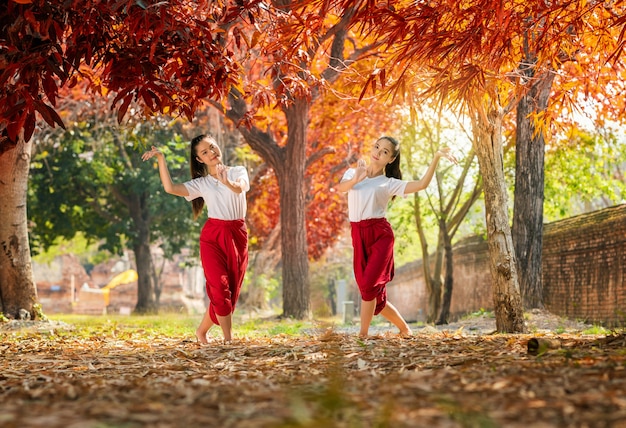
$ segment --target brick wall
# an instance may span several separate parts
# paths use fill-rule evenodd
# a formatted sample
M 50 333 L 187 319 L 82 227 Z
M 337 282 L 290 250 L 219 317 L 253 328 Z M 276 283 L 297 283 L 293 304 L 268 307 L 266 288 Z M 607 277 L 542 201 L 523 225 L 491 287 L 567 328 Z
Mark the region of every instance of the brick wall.
M 547 311 L 572 319 L 578 319 L 609 326 L 626 326 L 626 204 L 624 204 L 545 225 L 544 231 L 543 266 L 544 301 Z M 451 304 L 451 319 L 482 309 L 491 310 L 493 306 L 487 243 L 480 237 L 472 237 L 461 241 L 454 246 L 454 286 Z M 388 286 L 388 298 L 409 321 L 424 321 L 426 317 L 427 300 L 421 260 L 398 268 L 394 279 Z
M 580 319 L 609 326 L 626 326 L 626 204 L 624 204 L 546 225 L 544 232 L 543 265 L 544 301 L 547 310 L 572 319 Z
M 134 309 L 137 303 L 138 290 L 136 281 L 112 288 L 109 293 L 109 306 L 106 305 L 102 288 L 121 272 L 135 267 L 132 253 L 120 259 L 113 259 L 94 267 L 89 276 L 76 256 L 64 255 L 57 257 L 50 263 L 33 263 L 33 273 L 39 300 L 45 314 L 64 313 L 93 314 L 112 313 L 110 314 L 125 313 Z M 185 273 L 188 269 L 181 269 L 180 265 L 185 256 L 178 256 L 172 261 L 165 261 L 160 279 L 162 286 L 160 301 L 160 310 L 168 311 L 204 312 L 204 281 L 202 282 L 200 292 L 196 296 L 185 290 Z M 155 262 L 160 264 L 161 253 L 156 250 L 153 254 Z
M 454 267 L 453 272 L 454 282 L 451 303 L 450 314 L 452 321 L 466 314 L 483 309 L 489 310 L 493 308 L 491 285 L 491 278 L 489 268 L 489 258 L 487 243 L 480 237 L 471 237 L 461 241 L 453 248 L 453 259 Z M 418 321 L 425 322 L 427 317 L 428 300 L 422 267 L 422 259 L 396 268 L 393 281 L 388 284 L 388 300 L 393 303 L 407 321 Z
M 38 297 L 45 314 L 62 313 L 71 313 L 73 303 L 76 299 L 79 290 L 84 283 L 91 283 L 90 279 L 84 268 L 76 256 L 67 254 L 56 257 L 51 263 L 37 263 L 33 262 L 33 277 L 35 281 Z

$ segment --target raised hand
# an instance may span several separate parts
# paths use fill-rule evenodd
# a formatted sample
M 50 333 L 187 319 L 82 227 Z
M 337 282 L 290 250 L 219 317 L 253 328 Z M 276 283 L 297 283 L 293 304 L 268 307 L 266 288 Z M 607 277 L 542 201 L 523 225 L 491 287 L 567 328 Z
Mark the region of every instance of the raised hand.
M 355 170 L 355 178 L 357 182 L 359 182 L 364 179 L 367 175 L 367 166 L 365 160 L 361 159 L 356 162 L 358 163 L 357 164 Z
M 152 146 L 150 150 L 144 153 L 141 158 L 142 158 L 143 161 L 145 161 L 153 157 L 158 155 L 162 155 L 162 153 L 156 146 Z
M 447 159 L 455 164 L 458 164 L 458 161 L 455 156 L 451 153 L 451 149 L 448 147 L 442 147 L 438 149 L 437 154 L 441 157 L 443 157 Z
M 228 181 L 227 174 L 227 166 L 222 164 L 218 164 L 217 166 L 216 164 L 216 178 L 221 182 L 224 184 L 228 184 L 227 181 Z

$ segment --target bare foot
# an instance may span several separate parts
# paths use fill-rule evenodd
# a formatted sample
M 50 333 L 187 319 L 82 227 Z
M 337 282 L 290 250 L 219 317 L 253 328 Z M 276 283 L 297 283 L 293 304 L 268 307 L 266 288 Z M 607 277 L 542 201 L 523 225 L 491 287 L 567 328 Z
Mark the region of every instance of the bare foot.
M 199 330 L 197 330 L 196 333 L 197 342 L 201 345 L 203 346 L 208 344 L 209 343 L 207 339 L 207 334 L 205 331 L 204 333 Z
M 402 338 L 407 338 L 412 336 L 412 331 L 409 329 L 402 331 L 399 332 L 398 336 Z

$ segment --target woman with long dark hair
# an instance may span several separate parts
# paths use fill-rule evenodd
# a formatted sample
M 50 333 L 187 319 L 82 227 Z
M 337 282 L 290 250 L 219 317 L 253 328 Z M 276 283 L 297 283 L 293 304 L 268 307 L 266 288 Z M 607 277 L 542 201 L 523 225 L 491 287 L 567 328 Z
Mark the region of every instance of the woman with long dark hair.
M 247 170 L 242 166 L 229 167 L 222 163 L 222 152 L 212 136 L 200 135 L 191 140 L 190 157 L 191 180 L 184 183 L 174 183 L 170 176 L 163 153 L 153 146 L 151 150 L 141 155 L 144 161 L 156 156 L 158 162 L 160 178 L 165 191 L 170 194 L 183 197 L 192 202 L 194 218 L 198 217 L 206 204 L 208 217 L 200 236 L 200 255 L 206 281 L 206 289 L 210 302 L 196 333 L 197 340 L 201 345 L 208 344 L 207 333 L 214 324 L 220 325 L 226 343 L 232 340 L 232 317 L 240 292 L 248 262 L 248 247 L 247 228 L 244 221 L 247 207 L 245 194 L 250 188 Z
M 371 148 L 369 165 L 363 160 L 359 160 L 355 168 L 351 168 L 346 171 L 336 189 L 341 192 L 348 192 L 348 206 L 353 248 L 353 265 L 355 277 L 361 296 L 360 323 L 360 337 L 367 337 L 370 325 L 374 315 L 380 314 L 397 327 L 401 335 L 411 335 L 410 328 L 397 309 L 387 299 L 386 284 L 392 280 L 394 275 L 394 260 L 393 256 L 394 238 L 393 230 L 385 217 L 389 201 L 397 196 L 403 196 L 425 189 L 431 181 L 440 158 L 444 157 L 456 163 L 448 148 L 439 149 L 424 176 L 418 181 L 403 181 L 400 169 L 400 145 L 393 137 L 385 136 L 378 139 Z

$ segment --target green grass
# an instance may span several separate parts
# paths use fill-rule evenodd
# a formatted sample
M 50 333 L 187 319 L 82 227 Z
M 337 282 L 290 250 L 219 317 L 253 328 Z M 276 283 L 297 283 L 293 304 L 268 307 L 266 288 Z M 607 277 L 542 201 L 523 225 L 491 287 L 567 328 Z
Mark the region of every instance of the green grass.
M 592 335 L 610 334 L 611 330 L 599 325 L 595 325 L 585 330 L 581 333 L 585 334 Z
M 90 336 L 96 334 L 111 336 L 131 336 L 136 333 L 146 336 L 163 336 L 176 338 L 185 337 L 193 338 L 197 327 L 201 321 L 202 315 L 190 315 L 170 313 L 155 315 L 134 315 L 130 316 L 116 315 L 89 316 L 85 315 L 52 315 L 48 317 L 50 321 L 57 321 L 65 323 L 71 326 L 73 335 Z M 301 321 L 286 319 L 277 319 L 276 317 L 251 319 L 248 315 L 239 315 L 235 314 L 233 321 L 233 329 L 236 337 L 262 337 L 280 335 L 298 336 L 304 330 L 316 327 L 313 322 Z M 221 337 L 221 330 L 215 325 L 208 334 L 214 337 Z
M 485 308 L 480 308 L 479 310 L 461 317 L 462 320 L 476 318 L 485 316 L 489 318 L 495 318 L 495 315 L 493 311 L 489 311 L 484 309 Z
M 194 332 L 200 320 L 199 316 L 191 316 L 175 314 L 136 316 L 110 315 L 94 316 L 66 314 L 68 315 L 55 315 L 47 317 L 52 321 L 61 321 L 70 325 L 78 330 L 87 332 L 92 331 L 113 332 L 117 330 L 139 331 L 169 336 L 180 336 Z

